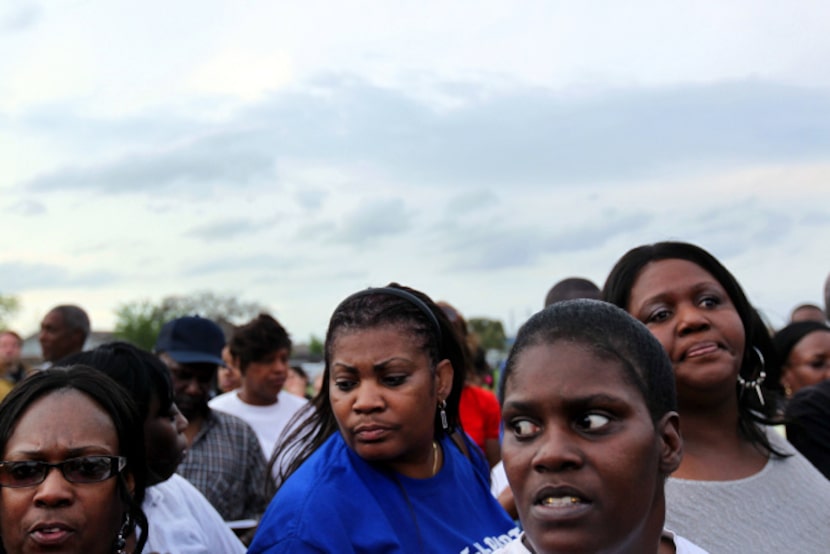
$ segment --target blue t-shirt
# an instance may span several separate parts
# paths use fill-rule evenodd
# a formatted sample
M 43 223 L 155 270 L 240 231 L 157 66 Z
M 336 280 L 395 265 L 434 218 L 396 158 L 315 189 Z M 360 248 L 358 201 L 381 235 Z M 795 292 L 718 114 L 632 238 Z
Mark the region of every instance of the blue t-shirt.
M 470 461 L 448 437 L 441 441 L 445 462 L 436 476 L 428 479 L 412 479 L 374 466 L 356 455 L 345 443 L 339 433 L 335 433 L 284 483 L 270 504 L 260 523 L 248 553 L 345 553 L 382 554 L 386 553 L 459 554 L 490 553 L 519 535 L 519 530 L 488 490 L 486 462 L 473 454 Z

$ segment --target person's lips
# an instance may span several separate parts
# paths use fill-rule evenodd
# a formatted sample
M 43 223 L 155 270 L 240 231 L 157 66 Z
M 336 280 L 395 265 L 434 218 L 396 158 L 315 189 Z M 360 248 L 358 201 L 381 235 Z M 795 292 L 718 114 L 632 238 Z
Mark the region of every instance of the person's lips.
M 562 521 L 577 518 L 589 511 L 593 503 L 587 495 L 579 489 L 569 486 L 549 486 L 542 489 L 534 495 L 531 510 L 537 518 L 556 521 Z
M 393 430 L 392 426 L 379 423 L 362 423 L 353 428 L 352 433 L 357 440 L 364 442 L 374 442 L 384 438 Z
M 702 357 L 718 351 L 721 347 L 714 341 L 702 341 L 694 344 L 684 350 L 682 357 L 682 359 L 690 359 Z
M 29 534 L 33 541 L 44 546 L 53 546 L 63 544 L 75 535 L 75 529 L 70 525 L 64 522 L 40 522 L 31 527 Z

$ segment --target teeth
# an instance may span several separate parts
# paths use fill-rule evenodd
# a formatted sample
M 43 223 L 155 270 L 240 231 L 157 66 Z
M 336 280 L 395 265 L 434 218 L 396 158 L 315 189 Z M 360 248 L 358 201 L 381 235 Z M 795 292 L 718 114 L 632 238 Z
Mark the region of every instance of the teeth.
M 547 497 L 542 500 L 542 504 L 546 506 L 558 507 L 562 507 L 575 504 L 581 503 L 581 499 L 571 496 L 565 497 Z

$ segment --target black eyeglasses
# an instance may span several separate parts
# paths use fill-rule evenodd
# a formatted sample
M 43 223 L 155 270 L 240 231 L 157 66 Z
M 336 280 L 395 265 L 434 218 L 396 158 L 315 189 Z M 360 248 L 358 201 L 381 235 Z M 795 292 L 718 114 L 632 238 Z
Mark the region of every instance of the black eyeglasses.
M 118 474 L 126 467 L 127 458 L 120 456 L 108 456 L 100 455 L 71 458 L 57 463 L 49 463 L 41 461 L 0 461 L 0 486 L 14 488 L 35 486 L 43 482 L 52 468 L 58 468 L 66 480 L 72 483 L 94 483 L 104 481 Z

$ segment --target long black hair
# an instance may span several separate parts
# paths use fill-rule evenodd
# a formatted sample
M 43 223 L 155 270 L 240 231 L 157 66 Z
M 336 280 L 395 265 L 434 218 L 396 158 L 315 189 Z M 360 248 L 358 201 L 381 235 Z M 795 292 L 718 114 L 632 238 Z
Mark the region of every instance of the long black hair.
M 736 278 L 713 256 L 701 247 L 684 242 L 664 241 L 631 249 L 617 261 L 606 280 L 602 293 L 602 299 L 628 311 L 631 291 L 642 270 L 648 263 L 661 260 L 676 259 L 686 260 L 702 268 L 714 277 L 725 290 L 740 317 L 746 338 L 739 374 L 748 382 L 759 376 L 759 366 L 766 372 L 766 378 L 760 387 L 763 403 L 753 391 L 748 391 L 736 383 L 736 394 L 738 398 L 739 431 L 746 439 L 766 452 L 783 455 L 772 447 L 764 431 L 758 424 L 768 425 L 777 423 L 777 409 L 781 402 L 782 394 L 780 383 L 781 368 L 769 332 L 758 312 L 750 303 Z M 759 357 L 756 348 L 764 360 L 759 361 Z
M 446 413 L 449 432 L 460 429 L 459 404 L 465 377 L 464 370 L 467 364 L 465 347 L 444 313 L 426 294 L 391 282 L 387 287 L 366 289 L 349 296 L 335 310 L 331 317 L 325 341 L 325 365 L 321 390 L 295 417 L 286 429 L 295 429 L 280 441 L 269 462 L 269 468 L 281 460 L 277 482 L 282 483 L 338 429 L 331 405 L 328 382 L 330 374 L 333 344 L 337 337 L 344 333 L 392 325 L 419 339 L 423 350 L 428 355 L 433 371 L 443 359 L 449 360 L 453 368 L 452 390 L 446 399 Z M 434 407 L 434 436 L 439 438 L 446 434 L 437 411 Z
M 17 385 L 0 404 L 0 453 L 4 452 L 18 422 L 28 408 L 36 401 L 50 394 L 64 390 L 77 390 L 90 398 L 104 410 L 112 420 L 118 439 L 119 455 L 128 458 L 125 470 L 117 476 L 117 490 L 133 525 L 137 524 L 144 530 L 138 538 L 135 552 L 141 552 L 147 540 L 148 521 L 142 509 L 147 480 L 147 469 L 145 459 L 143 421 L 139 416 L 136 406 L 125 390 L 105 374 L 92 368 L 81 365 L 75 365 L 67 368 L 54 368 L 34 373 Z M 130 473 L 134 481 L 134 490 L 130 491 L 124 478 L 124 472 Z M 0 554 L 6 550 L 0 545 Z

